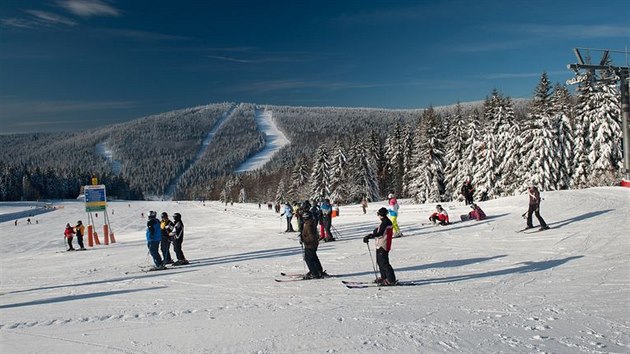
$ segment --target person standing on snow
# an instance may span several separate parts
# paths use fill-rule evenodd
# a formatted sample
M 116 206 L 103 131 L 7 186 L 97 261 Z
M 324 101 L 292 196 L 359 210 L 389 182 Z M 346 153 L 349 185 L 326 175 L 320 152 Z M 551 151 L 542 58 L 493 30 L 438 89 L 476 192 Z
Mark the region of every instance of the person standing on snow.
M 152 257 L 154 262 L 155 266 L 152 270 L 161 270 L 166 269 L 162 262 L 162 259 L 159 253 L 159 249 L 161 238 L 160 222 L 157 218 L 157 213 L 154 211 L 149 211 L 148 216 L 147 227 L 146 232 L 147 246 Z
M 302 205 L 301 218 L 303 223 L 302 227 L 302 231 L 299 236 L 300 243 L 303 245 L 304 251 L 304 260 L 309 270 L 307 274 L 305 274 L 304 279 L 319 279 L 327 276 L 323 269 L 317 254 L 317 250 L 319 242 L 319 238 L 317 232 L 317 226 L 318 222 L 316 217 L 313 213 L 313 208 L 309 209 L 311 204 L 306 200 Z
M 172 258 L 170 254 L 170 245 L 171 243 L 169 235 L 173 228 L 173 222 L 168 218 L 168 214 L 166 212 L 162 212 L 161 217 L 160 227 L 161 233 L 160 248 L 162 255 L 164 264 L 172 264 L 173 262 Z
M 389 201 L 388 206 L 389 204 L 388 210 L 387 208 L 393 227 L 394 237 L 401 237 L 404 235 L 403 234 L 400 230 L 399 226 L 397 222 L 397 218 L 398 214 L 399 206 L 395 197 L 391 192 L 388 196 Z
M 331 231 L 332 223 L 332 207 L 329 199 L 325 199 L 322 203 L 320 207 L 321 213 L 321 219 L 320 221 L 322 230 L 320 237 L 325 242 L 333 241 L 337 240 L 333 236 Z
M 435 224 L 438 223 L 443 226 L 450 224 L 448 213 L 445 211 L 439 203 L 436 207 L 436 212 L 433 213 L 429 218 L 429 220 Z
M 66 238 L 68 245 L 69 249 L 68 247 L 67 251 L 73 251 L 75 250 L 72 244 L 73 236 L 75 233 L 73 229 L 70 225 L 68 222 L 64 231 L 64 237 Z
M 361 206 L 364 216 L 366 213 L 366 211 L 368 207 L 368 203 L 367 196 L 364 196 L 361 202 Z
M 527 214 L 527 224 L 526 229 L 533 228 L 532 218 L 532 214 L 536 213 L 535 214 L 540 224 L 540 231 L 549 229 L 549 227 L 541 216 L 539 211 L 540 207 L 540 199 L 541 201 L 539 190 L 533 184 L 528 188 L 529 200 L 529 206 Z
M 80 247 L 79 250 L 85 250 L 84 244 L 83 241 L 83 237 L 85 228 L 81 220 L 79 220 L 74 228 L 77 238 L 78 243 Z
M 286 202 L 284 207 L 284 211 L 281 213 L 281 217 L 284 216 L 286 217 L 287 225 L 285 232 L 295 232 L 295 230 L 293 229 L 291 221 L 292 221 L 293 213 L 293 209 L 289 202 Z
M 381 221 L 379 227 L 375 228 L 372 233 L 367 235 L 363 238 L 363 242 L 367 244 L 371 238 L 375 238 L 376 255 L 377 263 L 379 267 L 381 277 L 374 281 L 383 286 L 395 285 L 397 281 L 395 275 L 393 268 L 390 263 L 389 258 L 389 253 L 391 249 L 393 234 L 392 230 L 393 226 L 392 221 L 387 217 L 388 211 L 386 208 L 381 208 L 376 212 Z
M 186 259 L 182 250 L 182 246 L 184 238 L 184 225 L 181 219 L 181 213 L 173 213 L 174 220 L 173 231 L 168 236 L 172 237 L 174 250 L 177 258 L 177 261 L 173 263 L 174 266 L 185 265 L 189 264 L 189 261 Z
M 469 205 L 473 204 L 473 199 L 474 189 L 471 182 L 470 178 L 467 178 L 463 184 L 461 188 L 461 194 L 464 196 L 465 200 L 465 205 Z

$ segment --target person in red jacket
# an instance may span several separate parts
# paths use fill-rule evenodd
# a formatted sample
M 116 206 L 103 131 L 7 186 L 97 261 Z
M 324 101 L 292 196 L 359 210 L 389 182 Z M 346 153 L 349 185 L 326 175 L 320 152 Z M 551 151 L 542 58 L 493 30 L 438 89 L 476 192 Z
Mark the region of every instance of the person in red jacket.
M 450 224 L 448 213 L 445 211 L 439 203 L 436 207 L 436 212 L 433 213 L 429 218 L 429 220 L 435 224 L 435 223 L 439 223 L 441 225 L 446 225 Z
M 390 253 L 393 234 L 393 229 L 391 220 L 387 217 L 388 211 L 386 208 L 381 208 L 376 212 L 381 221 L 379 227 L 374 229 L 372 233 L 367 235 L 363 239 L 363 243 L 369 243 L 370 238 L 376 238 L 376 257 L 380 272 L 381 277 L 376 279 L 376 282 L 384 286 L 395 285 L 397 281 L 395 275 L 393 268 L 389 261 L 389 251 Z
M 75 233 L 74 229 L 70 225 L 68 222 L 64 231 L 64 237 L 66 238 L 69 248 L 68 247 L 67 251 L 73 251 L 75 250 L 72 244 L 73 237 Z
M 483 211 L 477 204 L 473 203 L 472 202 L 471 207 L 473 210 L 469 213 L 469 217 L 470 219 L 474 219 L 478 221 L 484 220 L 486 218 L 486 214 Z

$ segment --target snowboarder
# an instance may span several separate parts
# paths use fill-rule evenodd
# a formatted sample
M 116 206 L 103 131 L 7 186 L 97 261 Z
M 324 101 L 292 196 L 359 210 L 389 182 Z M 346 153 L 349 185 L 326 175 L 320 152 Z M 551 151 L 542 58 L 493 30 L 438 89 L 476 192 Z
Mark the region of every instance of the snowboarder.
M 398 214 L 399 206 L 395 197 L 391 192 L 388 196 L 389 201 L 388 206 L 389 204 L 388 212 L 391 219 L 391 222 L 393 226 L 394 237 L 401 237 L 404 235 L 403 234 L 400 230 L 399 226 L 397 222 L 397 218 Z
M 396 279 L 394 271 L 389 261 L 389 251 L 390 253 L 393 234 L 392 230 L 393 226 L 392 221 L 387 217 L 388 211 L 386 208 L 381 208 L 376 212 L 381 221 L 379 227 L 375 228 L 371 234 L 366 235 L 363 239 L 363 243 L 369 243 L 369 239 L 374 238 L 376 239 L 375 248 L 376 246 L 376 256 L 377 262 L 380 272 L 380 277 L 374 281 L 383 286 L 396 285 Z
M 174 221 L 173 231 L 168 235 L 172 237 L 174 250 L 177 258 L 177 261 L 173 263 L 174 266 L 185 265 L 189 264 L 189 261 L 186 259 L 182 250 L 182 246 L 184 238 L 184 225 L 181 219 L 181 213 L 173 213 Z
M 84 244 L 83 241 L 84 232 L 85 228 L 81 220 L 77 220 L 77 224 L 74 228 L 77 238 L 78 243 L 80 247 L 79 250 L 85 250 Z
M 155 266 L 152 270 L 161 270 L 166 269 L 162 262 L 162 259 L 159 253 L 159 248 L 161 237 L 160 222 L 157 218 L 157 213 L 154 211 L 148 211 L 148 217 L 146 233 L 147 246 L 152 257 L 154 262 Z
M 73 229 L 68 222 L 64 231 L 64 236 L 66 239 L 68 244 L 68 248 L 67 251 L 73 251 L 75 250 L 72 244 L 73 236 L 75 233 Z
M 429 218 L 430 221 L 434 224 L 438 223 L 443 226 L 450 224 L 448 213 L 445 211 L 439 203 L 436 207 L 436 212 L 433 213 Z
M 316 216 L 312 214 L 313 208 L 309 209 L 310 203 L 306 200 L 302 205 L 301 218 L 303 223 L 302 230 L 299 236 L 300 243 L 302 244 L 304 251 L 304 260 L 309 270 L 307 274 L 305 274 L 304 279 L 317 279 L 325 277 L 327 275 L 324 271 L 317 255 L 317 250 L 319 242 L 319 238 L 317 232 L 317 226 L 318 222 Z
M 463 184 L 461 188 L 461 194 L 464 196 L 465 200 L 465 205 L 469 205 L 473 204 L 473 199 L 474 189 L 471 182 L 470 178 L 467 178 Z
M 171 243 L 169 235 L 173 228 L 173 222 L 168 218 L 168 214 L 166 212 L 162 212 L 160 225 L 161 233 L 160 249 L 162 254 L 164 264 L 172 264 L 173 262 L 172 258 L 170 254 L 170 245 Z
M 486 214 L 483 211 L 477 204 L 473 203 L 471 205 L 472 210 L 466 215 L 461 215 L 461 220 L 463 221 L 470 220 L 474 219 L 478 221 L 482 220 L 486 218 Z
M 321 213 L 320 223 L 321 227 L 320 234 L 320 239 L 324 239 L 324 242 L 334 241 L 336 240 L 333 236 L 331 231 L 332 223 L 332 207 L 329 199 L 325 199 L 322 203 L 320 207 Z
M 541 231 L 549 229 L 549 227 L 541 216 L 539 211 L 540 207 L 540 194 L 538 188 L 533 184 L 528 187 L 529 201 L 529 206 L 527 214 L 527 224 L 526 229 L 530 229 L 533 228 L 532 218 L 532 214 L 536 213 L 535 214 L 540 224 L 540 229 Z
M 295 232 L 295 230 L 293 229 L 291 221 L 292 221 L 293 213 L 293 209 L 289 202 L 286 202 L 284 207 L 284 211 L 281 213 L 281 217 L 284 216 L 286 217 L 287 225 L 285 232 Z

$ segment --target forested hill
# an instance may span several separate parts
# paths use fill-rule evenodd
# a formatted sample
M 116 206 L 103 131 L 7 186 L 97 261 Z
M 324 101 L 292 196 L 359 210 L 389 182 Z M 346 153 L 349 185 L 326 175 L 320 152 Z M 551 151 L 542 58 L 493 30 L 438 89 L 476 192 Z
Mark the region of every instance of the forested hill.
M 75 198 L 93 175 L 108 187 L 108 196 L 126 199 L 158 199 L 163 197 L 170 184 L 177 180 L 174 199 L 208 199 L 260 201 L 286 201 L 325 196 L 342 203 L 354 202 L 364 197 L 375 201 L 391 193 L 403 198 L 412 198 L 419 203 L 451 200 L 458 197 L 461 183 L 471 177 L 477 195 L 490 198 L 521 193 L 528 184 L 536 183 L 542 191 L 612 184 L 621 177 L 622 168 L 620 103 L 618 87 L 587 77 L 580 83 L 575 96 L 558 83 L 554 87 L 543 74 L 531 100 L 514 101 L 495 89 L 484 102 L 418 110 L 395 110 L 360 108 L 299 107 L 228 103 L 212 104 L 145 117 L 128 122 L 76 133 L 0 135 L 0 200 Z M 265 147 L 265 136 L 255 124 L 256 109 L 271 112 L 275 124 L 291 142 L 283 148 L 260 170 L 237 174 L 232 172 L 243 162 Z M 205 137 L 212 129 L 216 131 L 203 155 L 197 156 Z M 103 150 L 109 152 L 115 164 L 102 154 Z

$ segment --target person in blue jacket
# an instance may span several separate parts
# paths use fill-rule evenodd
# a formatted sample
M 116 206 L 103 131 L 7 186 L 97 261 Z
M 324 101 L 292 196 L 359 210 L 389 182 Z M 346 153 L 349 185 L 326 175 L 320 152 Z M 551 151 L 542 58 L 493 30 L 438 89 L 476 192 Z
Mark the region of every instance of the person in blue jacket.
M 160 222 L 157 218 L 157 213 L 154 211 L 149 211 L 148 215 L 148 219 L 146 233 L 147 245 L 150 253 L 153 259 L 155 266 L 152 270 L 159 270 L 166 269 L 163 264 L 162 259 L 159 253 L 159 248 L 162 237 L 161 238 L 161 233 Z
M 291 223 L 293 215 L 293 208 L 289 202 L 285 203 L 283 214 L 282 212 L 281 217 L 285 215 L 287 223 L 287 228 L 284 232 L 295 232 Z

